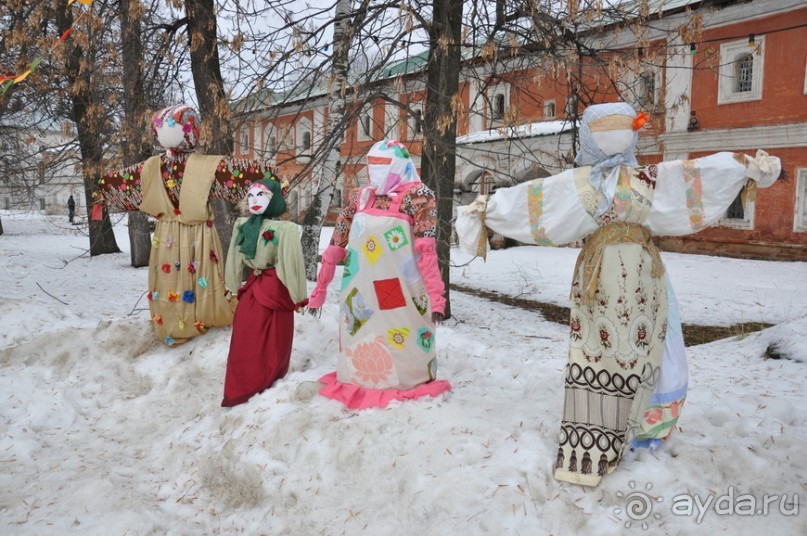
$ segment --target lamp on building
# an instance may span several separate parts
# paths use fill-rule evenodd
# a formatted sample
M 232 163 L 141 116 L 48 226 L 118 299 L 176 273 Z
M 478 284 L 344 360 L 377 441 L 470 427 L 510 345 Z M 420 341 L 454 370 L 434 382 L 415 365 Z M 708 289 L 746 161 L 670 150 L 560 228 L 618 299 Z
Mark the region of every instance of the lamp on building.
M 755 46 L 755 35 L 756 34 L 752 33 L 750 35 L 749 33 L 748 44 L 750 46 Z
M 687 129 L 690 132 L 698 130 L 700 127 L 699 121 L 696 115 L 696 111 L 691 111 Z
M 694 55 L 696 53 L 697 49 L 696 44 L 695 42 L 691 42 L 690 45 L 689 53 L 692 55 Z

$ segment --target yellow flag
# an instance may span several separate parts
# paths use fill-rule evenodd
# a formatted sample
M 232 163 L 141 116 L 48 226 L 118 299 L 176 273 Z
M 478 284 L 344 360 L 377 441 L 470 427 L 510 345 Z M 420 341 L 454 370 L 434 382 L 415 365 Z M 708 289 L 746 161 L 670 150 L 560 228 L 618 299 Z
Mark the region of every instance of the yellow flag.
M 29 69 L 20 75 L 15 78 L 13 83 L 16 84 L 21 82 L 31 74 L 32 70 L 33 69 Z

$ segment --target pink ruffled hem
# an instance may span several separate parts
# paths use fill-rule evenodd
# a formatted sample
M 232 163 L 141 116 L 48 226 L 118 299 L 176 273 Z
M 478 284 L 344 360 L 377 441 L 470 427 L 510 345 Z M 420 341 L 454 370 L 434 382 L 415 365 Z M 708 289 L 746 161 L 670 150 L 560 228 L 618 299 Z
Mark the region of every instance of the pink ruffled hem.
M 377 389 L 367 388 L 352 384 L 344 383 L 337 380 L 336 371 L 322 376 L 319 381 L 324 384 L 319 393 L 324 396 L 341 402 L 351 409 L 363 409 L 373 407 L 386 407 L 392 400 L 412 400 L 427 396 L 435 397 L 451 389 L 450 383 L 445 380 L 437 380 L 422 384 L 408 390 L 386 389 Z

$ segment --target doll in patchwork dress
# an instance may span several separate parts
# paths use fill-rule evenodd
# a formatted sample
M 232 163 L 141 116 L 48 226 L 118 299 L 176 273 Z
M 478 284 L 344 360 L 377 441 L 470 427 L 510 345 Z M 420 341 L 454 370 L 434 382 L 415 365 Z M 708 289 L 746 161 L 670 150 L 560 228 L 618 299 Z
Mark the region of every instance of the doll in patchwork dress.
M 670 435 L 686 398 L 688 372 L 680 318 L 674 293 L 651 235 L 683 235 L 695 233 L 719 220 L 750 178 L 761 188 L 772 185 L 781 172 L 780 160 L 759 150 L 755 159 L 740 153 L 721 152 L 702 158 L 640 166 L 633 155 L 638 130 L 648 118 L 623 102 L 590 106 L 583 114 L 580 132 L 580 151 L 575 162 L 581 167 L 504 189 L 459 209 L 456 226 L 462 249 L 473 254 L 485 254 L 485 225 L 496 232 L 523 242 L 541 245 L 567 244 L 585 238 L 574 272 L 572 287 L 568 362 L 565 371 L 565 397 L 554 469 L 556 479 L 595 487 L 606 473 L 614 471 L 627 448 L 634 446 L 654 447 Z
M 315 311 L 323 306 L 337 263 L 345 262 L 339 301 L 341 322 L 336 372 L 323 376 L 321 394 L 340 401 L 350 408 L 384 407 L 392 400 L 402 400 L 438 395 L 450 389 L 448 381 L 437 380 L 435 321 L 440 321 L 445 308 L 444 285 L 439 272 L 435 246 L 436 216 L 434 193 L 421 182 L 407 149 L 399 141 L 385 140 L 374 144 L 366 157 L 370 185 L 357 191 L 338 219 L 331 243 L 323 254 L 317 283 L 307 306 Z

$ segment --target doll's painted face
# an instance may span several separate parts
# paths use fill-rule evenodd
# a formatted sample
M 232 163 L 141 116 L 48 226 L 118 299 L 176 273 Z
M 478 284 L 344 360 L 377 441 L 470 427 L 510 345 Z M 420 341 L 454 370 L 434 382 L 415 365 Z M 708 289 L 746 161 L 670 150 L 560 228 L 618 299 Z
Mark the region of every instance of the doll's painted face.
M 272 193 L 264 184 L 254 184 L 249 188 L 247 198 L 247 203 L 250 213 L 256 215 L 260 215 L 265 212 L 272 198 Z
M 632 127 L 633 117 L 627 115 L 617 114 L 603 116 L 592 121 L 589 125 L 594 142 L 601 152 L 609 156 L 622 153 L 628 149 L 634 142 L 635 136 L 635 131 Z

